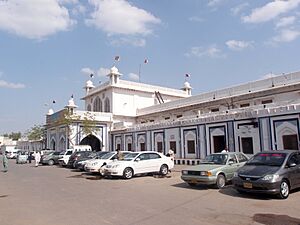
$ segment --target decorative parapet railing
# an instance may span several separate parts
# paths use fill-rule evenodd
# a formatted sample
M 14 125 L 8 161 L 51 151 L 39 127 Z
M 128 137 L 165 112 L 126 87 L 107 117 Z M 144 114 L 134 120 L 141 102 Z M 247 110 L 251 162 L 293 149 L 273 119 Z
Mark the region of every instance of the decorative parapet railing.
M 75 111 L 74 113 L 75 117 L 78 116 L 80 117 L 80 120 L 82 120 L 86 118 L 88 119 L 92 119 L 96 121 L 107 122 L 112 122 L 112 113 L 103 112 L 99 112 L 83 111 Z
M 272 89 L 272 88 L 286 86 L 294 84 L 298 84 L 300 81 L 300 72 L 294 72 L 296 73 L 285 74 L 278 76 L 276 76 L 262 80 L 255 81 L 227 88 L 214 91 L 193 96 L 186 98 L 164 103 L 165 104 L 156 105 L 141 109 L 137 109 L 137 116 L 140 116 L 153 113 L 175 109 L 180 107 L 184 107 L 192 105 L 199 104 L 218 99 L 228 98 L 251 93 Z
M 300 103 L 295 104 L 287 105 L 269 107 L 271 108 L 265 108 L 258 106 L 258 107 L 243 109 L 239 109 L 229 110 L 226 112 L 207 113 L 192 117 L 182 119 L 174 121 L 167 121 L 169 122 L 164 121 L 160 122 L 152 123 L 141 124 L 135 125 L 127 129 L 127 131 L 135 131 L 151 129 L 158 129 L 173 126 L 189 125 L 210 123 L 215 122 L 221 122 L 230 120 L 247 119 L 256 119 L 260 117 L 264 117 L 267 116 L 284 114 L 289 113 L 296 112 L 300 113 Z

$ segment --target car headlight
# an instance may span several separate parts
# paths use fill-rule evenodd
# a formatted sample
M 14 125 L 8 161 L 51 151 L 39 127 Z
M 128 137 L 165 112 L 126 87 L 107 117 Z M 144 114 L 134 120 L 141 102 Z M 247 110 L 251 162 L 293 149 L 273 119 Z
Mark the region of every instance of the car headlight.
M 212 175 L 211 171 L 201 171 L 200 174 L 202 176 L 212 176 Z
M 277 179 L 279 176 L 280 175 L 274 174 L 268 174 L 270 175 L 266 175 L 261 179 L 265 181 L 269 181 Z
M 99 163 L 95 162 L 91 164 L 91 166 L 95 166 Z
M 185 175 L 189 174 L 188 173 L 188 171 L 186 170 L 182 170 L 182 174 Z
M 117 168 L 121 165 L 117 164 L 115 165 L 114 165 L 110 168 Z

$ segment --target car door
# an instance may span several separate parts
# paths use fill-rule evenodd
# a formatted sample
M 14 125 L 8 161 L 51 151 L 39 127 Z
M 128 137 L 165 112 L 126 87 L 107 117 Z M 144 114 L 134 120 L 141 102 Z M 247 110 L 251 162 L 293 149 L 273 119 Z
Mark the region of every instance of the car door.
M 149 169 L 151 163 L 149 159 L 149 153 L 144 153 L 140 154 L 135 160 L 134 165 L 135 174 L 142 173 L 146 173 L 150 170 Z
M 295 153 L 290 156 L 287 163 L 287 168 L 288 176 L 290 180 L 290 182 L 292 186 L 291 188 L 295 188 L 300 186 L 300 158 L 299 153 Z
M 228 157 L 227 165 L 226 170 L 226 176 L 228 180 L 232 179 L 233 177 L 234 172 L 237 171 L 237 170 L 239 167 L 240 166 L 236 156 L 236 154 L 229 154 Z
M 162 157 L 158 154 L 154 152 L 153 153 L 149 153 L 149 171 L 147 172 L 157 172 L 159 171 L 162 164 L 164 164 Z

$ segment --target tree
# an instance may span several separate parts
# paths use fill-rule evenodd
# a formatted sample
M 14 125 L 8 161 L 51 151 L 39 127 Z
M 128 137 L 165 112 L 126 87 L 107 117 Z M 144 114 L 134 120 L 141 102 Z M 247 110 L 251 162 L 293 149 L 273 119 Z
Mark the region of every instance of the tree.
M 68 147 L 70 143 L 72 146 L 76 144 L 73 141 L 76 137 L 80 131 L 72 135 L 71 128 L 72 124 L 77 121 L 81 121 L 82 125 L 82 132 L 87 135 L 97 132 L 100 129 L 96 127 L 97 123 L 95 120 L 95 118 L 91 112 L 85 112 L 83 116 L 78 115 L 74 114 L 72 110 L 65 109 L 60 115 L 57 121 L 56 122 L 56 126 L 63 125 L 65 126 L 66 130 L 66 135 L 68 139 Z
M 7 134 L 7 133 L 2 136 L 7 137 L 13 140 L 14 141 L 16 141 L 20 139 L 21 137 L 21 132 L 13 132 L 9 134 Z
M 31 140 L 42 140 L 44 138 L 45 130 L 44 126 L 40 125 L 33 125 L 35 126 L 31 128 L 31 130 L 26 133 L 28 139 Z

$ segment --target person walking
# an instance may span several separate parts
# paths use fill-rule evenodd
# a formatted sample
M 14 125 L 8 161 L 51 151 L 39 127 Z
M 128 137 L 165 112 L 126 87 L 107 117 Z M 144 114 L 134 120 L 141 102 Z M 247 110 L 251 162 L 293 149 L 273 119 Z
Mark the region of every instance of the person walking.
M 8 161 L 5 150 L 2 155 L 3 167 L 3 169 L 4 167 L 3 172 L 7 172 L 8 170 Z
M 35 166 L 38 167 L 41 157 L 40 153 L 41 152 L 37 151 L 35 153 Z
M 28 155 L 28 161 L 31 165 L 32 155 L 31 157 L 31 152 L 29 150 Z

